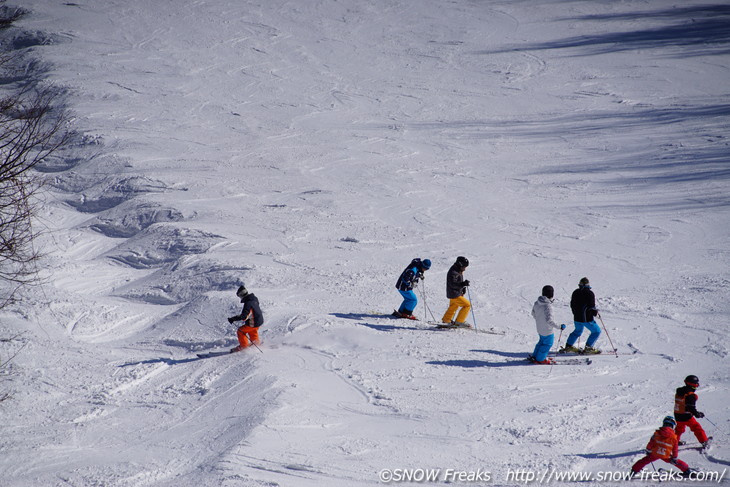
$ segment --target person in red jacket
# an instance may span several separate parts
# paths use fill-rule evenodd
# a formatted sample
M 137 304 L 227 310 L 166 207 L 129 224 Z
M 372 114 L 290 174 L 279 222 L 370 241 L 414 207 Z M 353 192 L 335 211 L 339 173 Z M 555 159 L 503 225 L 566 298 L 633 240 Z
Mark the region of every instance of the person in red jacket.
M 690 467 L 684 462 L 678 458 L 678 441 L 674 429 L 676 422 L 672 416 L 666 416 L 663 421 L 663 425 L 655 431 L 646 447 L 647 454 L 632 466 L 632 473 L 636 476 L 644 467 L 653 462 L 660 459 L 675 466 L 681 470 L 683 476 L 689 476 L 691 472 Z
M 696 409 L 696 404 L 698 397 L 695 391 L 699 386 L 699 378 L 694 375 L 690 375 L 685 378 L 685 386 L 676 389 L 675 400 L 674 413 L 677 423 L 675 430 L 678 442 L 687 427 L 694 433 L 698 441 L 705 447 L 709 439 L 701 425 L 695 418 L 703 418 L 704 414 Z

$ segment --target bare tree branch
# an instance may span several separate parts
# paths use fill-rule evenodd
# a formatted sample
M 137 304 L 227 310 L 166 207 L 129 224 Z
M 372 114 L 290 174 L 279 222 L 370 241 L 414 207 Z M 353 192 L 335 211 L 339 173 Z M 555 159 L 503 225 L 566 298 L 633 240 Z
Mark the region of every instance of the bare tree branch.
M 64 93 L 61 89 L 41 82 L 33 74 L 33 68 L 37 63 L 18 53 L 2 53 L 0 57 L 0 79 L 16 81 L 2 86 L 4 90 L 0 91 L 0 283 L 5 288 L 0 295 L 0 310 L 14 301 L 18 291 L 27 285 L 36 282 L 38 275 L 36 265 L 39 255 L 33 244 L 37 234 L 33 225 L 37 201 L 36 194 L 41 187 L 41 180 L 32 169 L 68 142 L 70 137 L 68 112 L 63 105 Z M 0 30 L 24 14 L 22 10 L 0 6 Z

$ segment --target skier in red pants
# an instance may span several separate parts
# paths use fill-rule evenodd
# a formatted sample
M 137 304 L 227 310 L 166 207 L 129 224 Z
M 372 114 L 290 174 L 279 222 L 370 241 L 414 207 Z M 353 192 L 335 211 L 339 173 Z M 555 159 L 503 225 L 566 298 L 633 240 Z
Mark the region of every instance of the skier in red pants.
M 666 462 L 674 465 L 681 470 L 683 477 L 688 477 L 691 472 L 690 467 L 684 462 L 678 458 L 678 441 L 673 429 L 676 425 L 675 418 L 668 416 L 664 418 L 662 427 L 656 430 L 646 447 L 647 455 L 635 463 L 632 467 L 632 473 L 636 476 L 644 467 L 653 462 L 660 459 Z
M 687 427 L 692 431 L 699 442 L 705 447 L 707 446 L 709 439 L 701 425 L 695 418 L 703 418 L 704 414 L 696 409 L 696 404 L 698 397 L 695 392 L 699 385 L 699 378 L 694 375 L 690 375 L 685 378 L 685 386 L 676 389 L 675 400 L 674 415 L 677 421 L 677 425 L 675 431 L 678 442 Z
M 245 286 L 241 285 L 238 289 L 236 294 L 244 305 L 241 314 L 228 318 L 229 323 L 233 323 L 236 321 L 244 321 L 244 324 L 237 329 L 237 336 L 239 341 L 239 345 L 231 349 L 231 353 L 240 351 L 254 344 L 259 344 L 258 328 L 262 325 L 264 321 L 257 297 L 246 290 Z

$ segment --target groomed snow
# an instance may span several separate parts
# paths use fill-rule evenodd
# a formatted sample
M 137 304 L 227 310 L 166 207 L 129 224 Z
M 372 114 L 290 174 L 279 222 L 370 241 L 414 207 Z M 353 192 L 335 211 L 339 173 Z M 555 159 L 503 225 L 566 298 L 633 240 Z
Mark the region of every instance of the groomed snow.
M 699 375 L 701 423 L 716 443 L 706 456 L 685 447 L 679 457 L 705 472 L 722 472 L 730 466 L 730 331 L 730 122 L 730 9 L 724 1 L 436 0 L 107 0 L 103 2 L 23 0 L 29 14 L 2 35 L 48 64 L 50 82 L 68 88 L 77 136 L 74 143 L 38 168 L 50 183 L 39 220 L 45 284 L 30 291 L 19 306 L 0 313 L 0 338 L 20 337 L 0 344 L 0 363 L 19 351 L 0 376 L 0 390 L 13 396 L 0 404 L 0 484 L 9 487 L 375 486 L 404 469 L 442 469 L 431 485 L 527 485 L 516 473 L 591 473 L 594 485 L 625 484 L 596 480 L 600 472 L 627 472 L 664 416 L 673 412 L 673 392 L 687 374 Z M 538 339 L 530 310 L 544 283 L 556 287 L 555 318 L 572 328 L 568 299 L 582 276 L 590 277 L 606 330 L 597 345 L 605 351 L 588 366 L 534 366 L 523 360 Z M 503 329 L 504 337 L 466 330 L 436 331 L 424 321 L 440 318 L 446 307 L 445 272 L 459 254 L 469 257 L 468 277 L 476 327 Z M 242 282 L 260 298 L 266 319 L 261 349 L 199 361 L 195 352 L 235 346 L 235 327 L 225 319 L 241 311 L 234 291 Z M 431 258 L 415 322 L 384 317 L 401 303 L 394 282 L 412 257 Z M 447 469 L 490 478 L 446 477 Z

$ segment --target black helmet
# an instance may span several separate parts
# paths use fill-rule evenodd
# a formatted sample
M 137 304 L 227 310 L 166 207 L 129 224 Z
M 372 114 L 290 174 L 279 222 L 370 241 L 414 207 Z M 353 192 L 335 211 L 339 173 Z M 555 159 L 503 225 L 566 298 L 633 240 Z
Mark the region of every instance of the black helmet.
M 580 287 L 587 286 L 589 285 L 589 279 L 586 277 L 584 277 L 580 279 L 579 284 Z
M 455 263 L 464 268 L 465 268 L 469 266 L 469 261 L 466 257 L 462 256 L 458 256 Z
M 677 427 L 676 426 L 676 421 L 674 417 L 672 416 L 666 416 L 663 420 L 663 426 L 667 426 L 673 428 Z
M 545 285 L 542 289 L 542 296 L 544 296 L 548 298 L 548 299 L 552 299 L 554 295 L 554 289 L 553 287 L 549 285 Z
M 240 285 L 238 289 L 236 293 L 236 295 L 241 299 L 242 303 L 244 299 L 248 294 L 248 292 L 244 285 Z
M 688 375 L 684 380 L 685 384 L 688 386 L 695 388 L 699 387 L 699 378 L 695 375 Z

